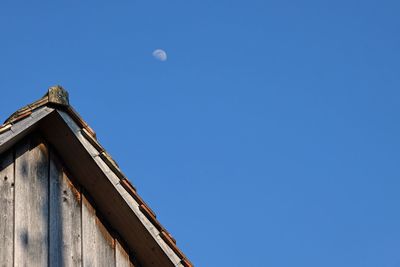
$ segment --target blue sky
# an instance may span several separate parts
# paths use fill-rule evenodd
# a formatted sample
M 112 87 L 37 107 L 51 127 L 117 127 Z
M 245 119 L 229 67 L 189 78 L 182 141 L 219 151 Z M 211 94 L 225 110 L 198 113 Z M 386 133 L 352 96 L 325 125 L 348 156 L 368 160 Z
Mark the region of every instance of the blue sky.
M 70 93 L 72 104 L 95 130 L 100 141 L 116 160 L 164 225 L 178 239 L 178 244 L 196 266 L 220 266 L 389 267 L 400 266 L 400 123 L 400 33 L 399 1 L 313 1 L 305 0 L 259 1 L 255 0 L 151 1 L 3 1 L 0 5 L 0 87 L 2 97 L 0 115 L 4 119 L 18 108 L 41 97 L 49 86 L 61 83 Z M 151 53 L 159 47 L 167 52 L 169 60 L 162 62 L 154 58 Z

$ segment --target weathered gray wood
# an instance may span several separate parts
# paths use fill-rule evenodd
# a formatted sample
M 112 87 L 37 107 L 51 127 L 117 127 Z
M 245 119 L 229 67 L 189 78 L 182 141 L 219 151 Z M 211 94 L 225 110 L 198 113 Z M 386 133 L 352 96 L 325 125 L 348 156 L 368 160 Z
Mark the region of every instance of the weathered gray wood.
M 115 242 L 115 251 L 116 263 L 116 267 L 128 267 L 132 266 L 130 264 L 129 255 L 118 241 L 117 239 Z
M 49 256 L 49 266 L 81 266 L 82 259 L 81 246 L 81 195 L 79 189 L 76 188 L 63 170 L 62 164 L 54 152 L 50 150 L 50 198 L 49 243 L 49 251 L 51 252 Z
M 105 227 L 98 217 L 96 217 L 96 247 L 98 259 L 97 257 L 98 263 L 101 263 L 97 266 L 115 266 L 115 250 L 114 252 L 115 246 L 114 239 Z
M 79 127 L 72 127 L 61 115 L 70 116 L 59 110 L 51 114 L 41 122 L 41 130 L 44 134 L 46 138 L 57 150 L 79 183 L 88 191 L 96 204 L 96 208 L 103 214 L 107 216 L 107 222 L 117 231 L 119 236 L 123 237 L 126 244 L 131 251 L 134 251 L 138 261 L 142 266 L 173 267 L 179 261 L 179 257 L 174 253 L 170 253 L 171 249 L 162 240 L 158 238 L 158 232 L 155 226 L 144 219 L 145 217 L 134 202 L 125 198 L 126 192 L 125 188 L 120 188 L 122 192 L 118 189 L 119 184 L 114 184 L 112 179 L 102 170 L 94 158 L 95 151 L 88 153 L 91 150 L 86 146 L 86 142 L 80 140 Z
M 86 197 L 82 193 L 82 240 L 83 262 L 83 267 L 108 266 L 115 266 L 114 240 L 110 234 L 96 215 L 95 210 Z
M 84 195 L 82 193 L 82 253 L 83 267 L 93 267 L 97 266 L 96 247 L 95 211 L 94 209 Z
M 9 149 L 19 141 L 25 136 L 32 132 L 37 126 L 39 121 L 43 119 L 48 115 L 54 111 L 54 108 L 44 107 L 35 111 L 28 117 L 12 125 L 11 130 L 8 131 L 0 135 L 0 154 Z
M 13 151 L 8 151 L 8 152 L 0 156 L 0 262 L 2 267 L 13 266 L 13 251 L 14 221 L 14 160 Z
M 48 174 L 49 168 L 47 146 L 37 137 L 32 137 L 28 140 L 25 140 L 19 144 L 16 149 L 15 168 L 15 211 L 14 256 L 15 266 L 29 266 L 36 267 L 47 266 L 48 260 Z
M 72 118 L 65 112 L 61 111 L 57 111 L 58 113 L 73 132 L 79 140 L 79 141 L 83 143 L 86 149 L 87 147 L 87 152 L 93 157 L 98 156 L 100 152 L 83 136 L 81 132 L 82 130 Z
M 105 220 L 109 226 L 125 239 L 125 243 L 135 254 L 139 262 L 144 266 L 176 266 L 180 254 L 167 242 L 160 238 L 158 231 L 160 227 L 155 220 L 148 220 L 147 213 L 142 213 L 135 202 L 126 202 L 126 195 L 132 194 L 135 200 L 138 197 L 125 186 L 116 191 L 120 181 L 124 176 L 104 154 L 98 154 L 104 150 L 81 132 L 86 125 L 72 109 L 57 109 L 55 113 L 49 106 L 36 110 L 28 116 L 30 112 L 24 113 L 23 118 L 12 125 L 9 130 L 0 134 L 0 154 L 9 149 L 23 138 L 37 130 L 43 134 L 50 145 L 56 147 L 58 152 L 67 163 L 78 183 L 88 191 L 98 211 L 107 217 Z M 22 186 L 17 196 L 24 194 L 19 204 L 23 209 L 16 208 L 18 218 L 14 218 L 17 222 L 26 221 L 15 226 L 14 246 L 19 249 L 14 251 L 14 256 L 28 255 L 27 260 L 21 260 L 23 265 L 34 266 L 39 266 L 43 264 L 43 255 L 47 254 L 50 260 L 49 252 L 40 246 L 36 246 L 32 249 L 32 243 L 42 244 L 51 239 L 48 233 L 50 225 L 49 206 L 43 205 L 49 198 L 49 186 L 48 175 L 50 166 L 47 164 L 47 187 L 40 182 L 44 176 L 38 175 L 38 161 L 28 160 L 28 166 L 22 167 L 20 171 L 23 177 L 36 180 L 31 184 Z M 95 251 L 106 256 L 113 244 L 113 240 L 98 219 L 94 216 L 96 225 L 95 232 Z M 62 221 L 55 224 L 56 229 L 65 223 Z M 35 103 L 45 104 L 45 99 L 40 101 Z M 99 243 L 104 243 L 110 246 L 99 246 Z M 39 219 L 48 224 L 39 224 Z M 47 194 L 43 192 L 42 188 L 47 188 Z M 32 110 L 29 106 L 24 111 Z M 25 252 L 20 248 L 24 245 Z M 76 127 L 70 127 L 75 122 Z M 97 263 L 103 265 L 104 261 Z M 28 170 L 28 174 L 24 173 Z

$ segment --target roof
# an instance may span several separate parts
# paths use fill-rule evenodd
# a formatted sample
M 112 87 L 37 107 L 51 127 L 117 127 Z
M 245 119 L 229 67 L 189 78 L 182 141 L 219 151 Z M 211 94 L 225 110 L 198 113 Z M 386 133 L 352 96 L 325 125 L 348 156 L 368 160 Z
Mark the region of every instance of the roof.
M 47 93 L 40 99 L 18 110 L 9 117 L 0 128 L 0 153 L 4 152 L 28 134 L 34 131 L 40 131 L 48 142 L 52 145 L 62 157 L 72 173 L 91 196 L 97 207 L 104 215 L 113 228 L 122 238 L 144 266 L 193 266 L 177 246 L 174 238 L 158 221 L 155 214 L 139 195 L 136 189 L 122 172 L 117 164 L 96 139 L 96 134 L 90 127 L 70 105 L 68 92 L 60 86 L 55 86 L 48 89 Z

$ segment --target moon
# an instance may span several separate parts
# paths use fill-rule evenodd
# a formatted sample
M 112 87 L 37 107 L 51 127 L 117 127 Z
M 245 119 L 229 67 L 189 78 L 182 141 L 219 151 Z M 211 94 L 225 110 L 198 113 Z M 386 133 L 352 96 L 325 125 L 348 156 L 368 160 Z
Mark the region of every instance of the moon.
M 152 54 L 154 58 L 160 61 L 166 61 L 167 59 L 167 54 L 164 50 L 160 49 L 155 49 L 157 50 L 154 50 Z

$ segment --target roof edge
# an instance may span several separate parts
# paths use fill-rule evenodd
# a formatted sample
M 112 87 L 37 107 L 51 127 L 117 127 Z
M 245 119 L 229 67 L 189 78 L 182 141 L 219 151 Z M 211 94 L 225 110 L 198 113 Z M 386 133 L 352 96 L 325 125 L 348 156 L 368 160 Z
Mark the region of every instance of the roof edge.
M 96 152 L 96 158 L 92 155 L 94 159 L 101 160 L 103 165 L 107 166 L 110 171 L 105 173 L 106 177 L 110 174 L 114 175 L 119 178 L 118 183 L 124 190 L 137 204 L 137 208 L 141 215 L 137 218 L 146 218 L 158 233 L 155 239 L 158 244 L 160 238 L 174 254 L 178 257 L 180 261 L 177 266 L 191 267 L 193 265 L 182 251 L 178 247 L 174 238 L 161 224 L 157 219 L 156 215 L 137 193 L 136 189 L 121 171 L 118 165 L 106 151 L 97 140 L 95 132 L 89 126 L 72 107 L 69 102 L 69 95 L 67 91 L 58 85 L 49 88 L 47 93 L 40 99 L 18 110 L 10 116 L 0 128 L 0 136 L 5 136 L 7 140 L 11 139 L 15 139 L 16 134 L 26 134 L 26 127 L 31 128 L 45 117 L 50 117 L 51 114 L 59 114 L 66 124 L 71 130 L 90 156 L 90 152 L 85 144 L 86 143 L 90 144 Z M 63 113 L 69 116 L 69 120 L 65 120 L 65 116 L 62 116 Z M 68 122 L 69 121 L 77 124 L 73 127 Z M 0 141 L 0 148 L 6 143 Z M 29 126 L 26 122 L 30 122 Z M 168 255 L 167 251 L 163 251 Z M 77 130 L 76 133 L 73 128 Z M 80 136 L 84 141 L 79 138 Z
M 36 110 L 44 106 L 48 106 L 53 108 L 62 110 L 67 112 L 73 119 L 81 128 L 86 130 L 90 136 L 96 139 L 96 134 L 94 131 L 82 118 L 72 107 L 69 102 L 69 92 L 59 85 L 49 87 L 47 93 L 40 99 L 19 109 L 6 119 L 2 126 L 0 126 L 0 133 L 7 127 L 29 116 Z

